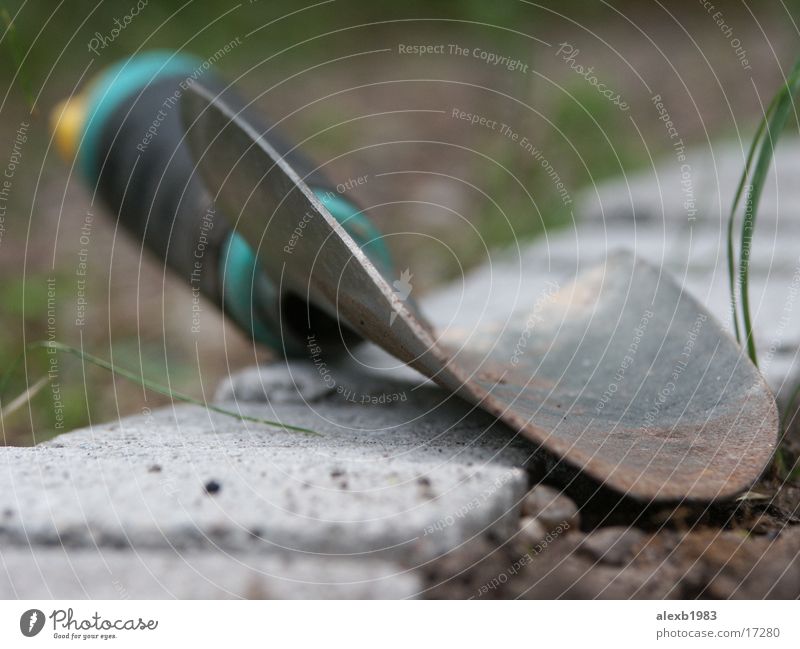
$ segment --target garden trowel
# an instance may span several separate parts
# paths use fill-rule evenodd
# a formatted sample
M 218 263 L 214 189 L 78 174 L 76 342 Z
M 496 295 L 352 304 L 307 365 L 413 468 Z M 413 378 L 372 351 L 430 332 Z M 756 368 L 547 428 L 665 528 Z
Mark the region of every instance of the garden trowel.
M 111 69 L 79 102 L 74 99 L 56 111 L 56 133 L 64 151 L 76 155 L 85 175 L 125 226 L 188 282 L 214 301 L 256 340 L 287 356 L 304 356 L 310 336 L 330 353 L 351 348 L 360 338 L 370 341 L 454 394 L 488 412 L 510 428 L 609 487 L 641 500 L 724 499 L 748 488 L 761 474 L 774 452 L 778 425 L 775 403 L 761 375 L 714 318 L 662 271 L 626 252 L 609 254 L 606 263 L 582 274 L 538 302 L 536 317 L 475 329 L 436 331 L 412 300 L 380 234 L 360 209 L 333 190 L 327 180 L 227 85 L 208 74 L 197 78 L 198 62 L 165 52 L 132 58 Z

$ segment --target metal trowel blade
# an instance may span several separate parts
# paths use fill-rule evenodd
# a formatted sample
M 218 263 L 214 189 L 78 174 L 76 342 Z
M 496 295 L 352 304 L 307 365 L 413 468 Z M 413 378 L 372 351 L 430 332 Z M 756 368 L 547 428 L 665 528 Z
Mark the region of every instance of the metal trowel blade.
M 239 233 L 251 244 L 272 281 L 341 319 L 350 328 L 442 386 L 493 415 L 513 429 L 609 487 L 641 500 L 711 500 L 727 498 L 749 487 L 761 474 L 774 452 L 778 426 L 776 405 L 761 375 L 712 316 L 664 273 L 628 253 L 611 254 L 607 263 L 580 276 L 547 299 L 532 329 L 524 321 L 489 332 L 442 339 L 411 302 L 401 300 L 387 281 L 287 163 L 268 143 L 269 135 L 261 133 L 238 112 L 197 84 L 185 95 L 182 108 L 190 145 L 210 190 Z M 301 236 L 296 236 L 299 221 L 305 221 Z

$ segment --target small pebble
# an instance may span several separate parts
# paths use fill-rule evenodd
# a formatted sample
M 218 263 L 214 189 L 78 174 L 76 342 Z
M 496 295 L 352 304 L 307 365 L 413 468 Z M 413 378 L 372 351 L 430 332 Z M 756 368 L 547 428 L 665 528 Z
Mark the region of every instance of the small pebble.
M 162 471 L 162 467 L 161 466 L 157 464 L 153 464 L 148 468 L 148 472 L 153 473 L 158 473 Z
M 632 560 L 645 539 L 646 534 L 637 528 L 621 527 L 606 527 L 594 531 L 587 535 L 581 544 L 580 550 L 589 555 L 595 560 L 604 563 L 614 565 L 623 565 Z
M 519 532 L 516 537 L 519 541 L 527 546 L 533 546 L 542 542 L 549 532 L 536 518 L 530 517 L 523 517 L 519 522 Z
M 555 488 L 541 484 L 530 490 L 523 500 L 521 506 L 523 516 L 537 518 L 544 527 L 552 530 L 564 523 L 568 524 L 570 529 L 578 529 L 580 524 L 580 516 L 576 504 L 568 497 Z
M 211 495 L 216 494 L 221 490 L 221 486 L 218 482 L 214 480 L 209 480 L 205 485 L 205 490 L 207 494 Z

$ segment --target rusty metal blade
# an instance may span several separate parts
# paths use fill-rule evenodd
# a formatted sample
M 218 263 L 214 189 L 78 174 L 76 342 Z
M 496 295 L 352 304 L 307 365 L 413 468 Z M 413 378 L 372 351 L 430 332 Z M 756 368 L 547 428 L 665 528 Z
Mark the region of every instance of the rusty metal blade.
M 285 291 L 293 292 L 342 320 L 349 327 L 453 393 L 491 413 L 513 429 L 612 488 L 642 500 L 689 499 L 707 501 L 729 497 L 749 487 L 760 475 L 774 452 L 778 426 L 776 405 L 760 374 L 709 313 L 663 273 L 626 252 L 611 255 L 606 264 L 584 274 L 540 303 L 535 317 L 511 325 L 439 340 L 436 332 L 412 304 L 399 298 L 392 287 L 261 133 L 223 102 L 196 85 L 182 103 L 189 141 L 212 193 L 237 229 L 257 251 L 266 272 Z M 300 237 L 292 236 L 302 219 L 306 220 Z

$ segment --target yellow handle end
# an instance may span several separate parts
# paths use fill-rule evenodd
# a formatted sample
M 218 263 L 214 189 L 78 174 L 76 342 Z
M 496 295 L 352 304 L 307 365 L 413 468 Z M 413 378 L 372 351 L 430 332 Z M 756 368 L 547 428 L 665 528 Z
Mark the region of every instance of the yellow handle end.
M 86 104 L 85 98 L 80 94 L 61 101 L 51 112 L 50 124 L 54 137 L 56 148 L 64 160 L 70 162 L 75 158 L 85 120 Z

